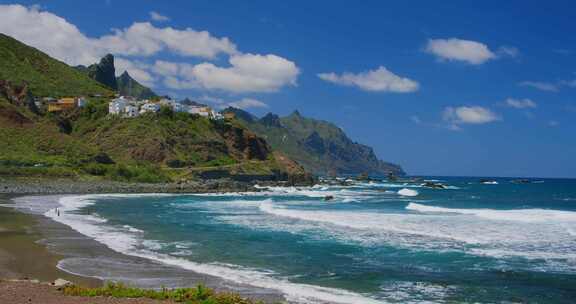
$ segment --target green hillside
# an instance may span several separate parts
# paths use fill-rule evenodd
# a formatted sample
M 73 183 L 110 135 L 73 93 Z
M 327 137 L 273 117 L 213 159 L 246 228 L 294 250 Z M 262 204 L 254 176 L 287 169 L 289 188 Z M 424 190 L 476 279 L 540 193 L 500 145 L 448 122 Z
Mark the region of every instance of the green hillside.
M 78 71 L 71 68 L 64 63 L 54 59 L 34 48 L 28 46 L 4 34 L 0 34 L 0 80 L 5 80 L 17 84 L 28 83 L 29 89 L 35 96 L 50 96 L 54 97 L 65 96 L 73 96 L 97 94 L 107 95 L 112 93 L 109 89 Z
M 150 113 L 134 118 L 124 118 L 107 115 L 110 98 L 105 96 L 89 97 L 86 107 L 71 109 L 57 113 L 47 113 L 35 107 L 34 96 L 51 96 L 113 94 L 109 90 L 79 71 L 7 36 L 2 36 L 0 40 L 0 64 L 2 76 L 0 80 L 0 178 L 13 177 L 70 178 L 92 180 L 104 179 L 145 182 L 161 182 L 226 177 L 243 180 L 262 179 L 282 180 L 308 178 L 304 169 L 280 153 L 273 151 L 266 141 L 240 125 L 222 120 L 217 121 L 186 113 L 173 113 L 169 107 L 163 107 L 159 113 Z
M 225 112 L 234 112 L 237 119 L 242 124 L 267 140 L 273 148 L 283 152 L 289 157 L 297 161 L 309 171 L 318 174 L 359 174 L 364 172 L 375 175 L 386 175 L 390 174 L 401 175 L 405 174 L 400 166 L 379 160 L 374 153 L 372 148 L 351 141 L 341 129 L 329 122 L 304 117 L 297 111 L 286 117 L 280 117 L 271 113 L 261 118 L 255 117 L 247 112 L 229 107 Z

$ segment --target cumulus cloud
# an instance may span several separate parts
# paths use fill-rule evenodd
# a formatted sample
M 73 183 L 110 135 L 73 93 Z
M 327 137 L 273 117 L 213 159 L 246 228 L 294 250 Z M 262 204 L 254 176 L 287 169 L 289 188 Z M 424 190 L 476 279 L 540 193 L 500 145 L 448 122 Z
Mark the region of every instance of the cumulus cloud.
M 346 72 L 340 75 L 333 73 L 322 73 L 318 74 L 318 77 L 326 81 L 337 84 L 347 86 L 352 86 L 367 91 L 406 93 L 413 92 L 419 89 L 419 83 L 411 79 L 399 76 L 393 73 L 384 67 L 382 65 L 376 69 L 363 72 L 357 74 Z
M 234 102 L 228 103 L 229 106 L 241 109 L 256 108 L 268 108 L 267 104 L 258 100 L 250 98 L 244 98 L 242 99 Z
M 294 62 L 275 55 L 238 54 L 230 57 L 228 67 L 220 67 L 208 62 L 201 63 L 196 65 L 185 63 L 178 63 L 162 61 L 157 61 L 152 68 L 155 72 L 166 77 L 165 84 L 172 88 L 201 88 L 211 90 L 220 90 L 238 93 L 255 92 L 274 92 L 285 86 L 294 86 L 299 73 L 299 69 Z
M 154 21 L 161 22 L 169 21 L 170 19 L 170 18 L 155 11 L 151 11 L 149 14 L 151 19 Z
M 239 100 L 233 101 L 231 102 L 219 97 L 204 95 L 202 96 L 197 98 L 199 100 L 211 104 L 216 108 L 223 109 L 228 107 L 232 107 L 241 109 L 258 108 L 268 108 L 267 104 L 259 100 L 252 98 L 243 98 Z
M 530 87 L 543 91 L 547 91 L 556 92 L 559 90 L 559 86 L 557 84 L 545 82 L 533 81 L 524 81 L 519 83 L 520 86 Z
M 236 46 L 227 38 L 217 38 L 205 31 L 198 31 L 188 28 L 181 30 L 170 27 L 158 28 L 147 22 L 134 23 L 130 27 L 123 29 L 117 29 L 111 34 L 96 38 L 87 37 L 75 26 L 63 18 L 49 12 L 41 11 L 36 7 L 27 7 L 20 5 L 0 5 L 0 31 L 37 48 L 60 60 L 72 65 L 82 64 L 86 65 L 94 63 L 107 53 L 113 53 L 117 55 L 127 55 L 150 56 L 166 50 L 184 56 L 190 56 L 206 58 L 213 58 L 221 53 L 228 54 L 237 54 Z
M 521 109 L 536 108 L 537 104 L 532 100 L 527 98 L 522 99 L 508 98 L 505 101 L 505 105 L 512 108 Z
M 499 120 L 498 115 L 486 108 L 479 106 L 462 106 L 458 107 L 448 107 L 443 110 L 442 116 L 444 121 L 450 123 L 453 128 L 457 129 L 459 125 L 466 124 L 484 124 L 492 122 Z
M 137 22 L 123 29 L 115 29 L 109 34 L 98 37 L 87 37 L 75 26 L 63 18 L 49 12 L 41 11 L 38 6 L 29 7 L 18 5 L 0 5 L 0 31 L 45 52 L 50 55 L 71 65 L 89 65 L 96 62 L 107 53 L 112 53 L 117 56 L 117 70 L 121 74 L 125 69 L 137 80 L 151 87 L 155 81 L 161 81 L 170 89 L 188 89 L 192 88 L 224 91 L 240 93 L 245 92 L 274 92 L 285 86 L 295 85 L 300 71 L 294 62 L 272 54 L 265 55 L 240 53 L 235 44 L 225 37 L 221 38 L 215 37 L 206 31 L 198 31 L 190 28 L 180 29 L 169 27 L 157 27 L 149 22 Z M 183 62 L 175 62 L 157 61 L 153 64 L 134 61 L 130 57 L 144 57 L 157 55 L 162 52 L 168 52 L 185 57 L 196 57 L 211 60 L 222 54 L 228 57 L 228 66 L 218 66 L 210 62 L 205 62 L 195 65 Z M 168 18 L 156 12 L 150 12 L 151 18 L 156 21 L 164 21 Z
M 436 56 L 441 60 L 456 61 L 462 61 L 470 64 L 477 65 L 482 64 L 490 60 L 497 58 L 497 55 L 488 48 L 488 46 L 482 43 L 470 40 L 466 40 L 454 38 L 448 39 L 429 39 L 426 47 L 426 51 Z M 510 47 L 504 51 L 510 53 L 514 52 Z

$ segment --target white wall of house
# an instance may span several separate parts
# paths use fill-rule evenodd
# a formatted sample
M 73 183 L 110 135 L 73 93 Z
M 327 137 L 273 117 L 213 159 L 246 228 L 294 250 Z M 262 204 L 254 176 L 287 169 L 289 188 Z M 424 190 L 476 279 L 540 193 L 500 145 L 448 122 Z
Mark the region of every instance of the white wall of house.
M 125 107 L 124 111 L 124 115 L 127 117 L 137 117 L 139 114 L 138 107 L 130 105 L 129 105 Z
M 160 106 L 159 104 L 151 103 L 147 103 L 143 105 L 140 110 L 140 113 L 152 112 L 153 113 L 157 112 L 160 110 Z
M 127 102 L 123 99 L 117 98 L 119 99 L 115 99 L 109 103 L 109 114 L 111 114 L 118 115 L 123 113 L 127 105 Z
M 83 107 L 85 106 L 87 102 L 85 98 L 83 97 L 78 97 L 76 100 L 77 106 L 79 107 Z

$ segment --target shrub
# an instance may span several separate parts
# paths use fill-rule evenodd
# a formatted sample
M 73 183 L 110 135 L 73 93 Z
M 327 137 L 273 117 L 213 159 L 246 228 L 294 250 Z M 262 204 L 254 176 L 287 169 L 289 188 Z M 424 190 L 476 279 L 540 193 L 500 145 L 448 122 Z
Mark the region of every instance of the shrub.
M 192 288 L 181 288 L 171 289 L 163 288 L 159 290 L 143 289 L 131 287 L 125 285 L 121 283 L 107 283 L 105 286 L 97 288 L 89 288 L 77 286 L 65 286 L 61 291 L 66 295 L 73 296 L 96 297 L 100 296 L 118 298 L 147 298 L 157 300 L 168 300 L 180 303 L 203 304 L 253 304 L 262 303 L 243 298 L 240 295 L 226 292 L 218 293 L 213 290 L 202 285 Z

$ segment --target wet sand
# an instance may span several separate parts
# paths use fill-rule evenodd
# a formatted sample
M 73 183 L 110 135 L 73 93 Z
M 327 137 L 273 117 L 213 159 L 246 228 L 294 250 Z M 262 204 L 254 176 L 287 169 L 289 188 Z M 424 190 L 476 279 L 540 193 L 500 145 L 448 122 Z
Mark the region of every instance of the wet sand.
M 120 254 L 64 225 L 56 222 L 36 212 L 31 214 L 26 210 L 0 206 L 0 279 L 37 279 L 44 282 L 52 282 L 59 277 L 79 285 L 94 287 L 100 286 L 106 281 L 121 281 L 130 285 L 143 288 L 176 287 L 188 287 L 202 284 L 218 291 L 231 291 L 239 293 L 248 298 L 262 300 L 267 303 L 284 302 L 284 297 L 276 291 L 239 284 L 208 275 L 198 273 L 137 257 Z M 0 194 L 0 205 L 15 203 L 15 199 L 21 204 L 22 200 L 32 201 L 46 210 L 54 207 L 61 195 L 33 196 L 11 195 Z M 3 283 L 13 285 L 13 281 Z
M 98 286 L 102 284 L 100 280 L 73 275 L 56 268 L 58 262 L 62 257 L 51 252 L 43 245 L 38 243 L 43 237 L 38 230 L 38 219 L 33 216 L 19 212 L 9 207 L 0 207 L 0 278 L 11 279 L 33 278 L 38 280 L 51 282 L 58 278 L 62 278 L 86 286 Z M 0 194 L 0 204 L 12 204 L 11 200 L 12 196 Z

